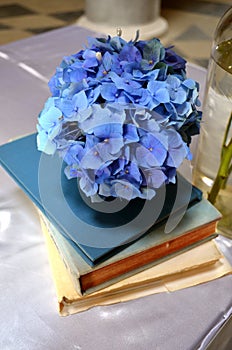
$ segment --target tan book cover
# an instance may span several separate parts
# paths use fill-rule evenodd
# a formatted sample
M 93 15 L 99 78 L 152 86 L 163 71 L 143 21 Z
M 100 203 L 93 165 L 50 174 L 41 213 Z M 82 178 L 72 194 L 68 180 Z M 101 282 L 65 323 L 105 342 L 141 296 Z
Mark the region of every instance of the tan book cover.
M 42 229 L 45 237 L 52 274 L 55 285 L 58 303 L 59 312 L 61 316 L 65 316 L 86 310 L 97 305 L 107 305 L 127 301 L 156 293 L 172 291 L 193 286 L 232 273 L 232 267 L 218 249 L 213 239 L 194 248 L 137 274 L 120 281 L 106 288 L 88 295 L 80 296 L 75 289 L 68 272 L 64 264 L 43 220 L 41 220 Z

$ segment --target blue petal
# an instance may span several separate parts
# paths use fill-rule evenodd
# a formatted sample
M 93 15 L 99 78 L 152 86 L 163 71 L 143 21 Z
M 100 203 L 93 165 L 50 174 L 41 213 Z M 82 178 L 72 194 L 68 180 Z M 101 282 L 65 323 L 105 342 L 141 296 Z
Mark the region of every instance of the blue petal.
M 106 71 L 109 71 L 112 65 L 112 55 L 108 52 L 106 52 L 103 57 L 103 60 L 102 60 L 104 67 Z
M 192 111 L 192 106 L 190 102 L 185 102 L 185 103 L 175 106 L 177 112 L 179 116 L 183 116 L 187 115 L 187 116 L 191 114 L 193 110 Z
M 118 154 L 124 145 L 123 143 L 123 139 L 121 138 L 111 138 L 108 140 L 106 140 L 102 142 L 97 145 L 97 149 L 101 157 L 107 161 L 112 159 L 116 159 L 121 154 Z M 114 156 L 113 158 L 111 157 Z
M 154 189 L 148 188 L 141 188 L 141 193 L 139 197 L 143 199 L 150 200 L 156 195 L 156 191 Z
M 123 180 L 115 180 L 111 182 L 112 186 L 111 192 L 113 196 L 123 198 L 128 200 L 128 201 L 136 197 L 140 197 L 140 193 L 139 189 L 127 181 Z
M 83 64 L 84 69 L 86 66 L 86 68 L 98 66 L 99 63 L 96 56 L 96 52 L 92 50 L 86 49 L 83 54 L 83 57 L 85 60 Z
M 71 71 L 70 74 L 70 81 L 73 82 L 78 82 L 86 78 L 87 77 L 87 73 L 85 69 L 81 68 L 77 68 L 77 69 Z
M 79 182 L 81 190 L 85 193 L 87 197 L 92 196 L 96 194 L 98 189 L 98 185 L 94 182 L 90 181 L 90 179 L 86 176 L 82 176 Z
M 153 79 L 155 80 L 158 76 L 159 72 L 159 69 L 155 69 L 144 74 L 143 72 L 137 69 L 134 69 L 132 73 L 133 73 L 133 77 L 137 80 L 145 81 L 149 81 Z
M 103 183 L 105 180 L 109 178 L 111 174 L 109 168 L 107 167 L 102 168 L 104 169 L 98 169 L 95 174 L 96 174 L 97 178 L 96 177 L 96 182 L 99 184 Z
M 120 51 L 122 48 L 127 42 L 120 37 L 118 36 L 111 38 L 110 43 L 112 47 L 113 48 L 117 50 L 118 51 Z
M 135 152 L 135 161 L 138 165 L 140 167 L 149 168 L 155 166 L 159 166 L 163 164 L 155 157 L 153 153 L 151 153 L 148 149 L 143 146 L 138 144 L 136 147 Z
M 136 163 L 132 162 L 130 162 L 130 163 L 126 165 L 119 175 L 118 178 L 120 179 L 124 179 L 128 181 L 133 184 L 140 185 L 142 182 L 142 177 L 139 169 Z
M 70 179 L 79 177 L 80 171 L 80 170 L 77 164 L 73 164 L 73 165 L 65 167 L 64 172 L 67 178 Z
M 110 101 L 114 102 L 116 98 L 115 94 L 116 95 L 118 91 L 117 87 L 112 83 L 103 83 L 101 87 L 101 95 L 106 101 Z
M 172 89 L 173 87 L 174 89 L 179 87 L 181 83 L 179 79 L 175 76 L 173 75 L 169 75 L 167 78 L 166 83 L 167 81 L 167 84 L 171 85 Z
M 146 180 L 148 186 L 154 188 L 158 188 L 162 186 L 165 182 L 167 178 L 166 176 L 161 169 L 155 168 L 151 168 L 149 169 L 144 171 L 144 173 Z
M 58 123 L 60 118 L 62 117 L 62 113 L 58 108 L 54 107 L 50 107 L 47 111 L 42 111 L 41 115 L 40 113 L 39 121 L 40 125 L 46 130 L 47 130 Z
M 119 54 L 119 60 L 122 61 L 126 61 L 131 62 L 140 61 L 142 58 L 140 51 L 131 43 L 126 43 L 128 44 L 125 44 Z
M 188 89 L 193 89 L 191 90 L 195 89 L 196 85 L 195 81 L 191 79 L 186 79 L 186 81 L 185 79 L 183 83 L 182 81 L 182 85 L 186 86 Z
M 79 163 L 83 155 L 83 145 L 79 143 L 76 143 L 70 147 L 65 154 L 63 158 L 65 162 L 69 165 L 71 165 L 75 163 Z
M 97 88 L 92 88 L 86 91 L 87 99 L 88 99 L 88 103 L 91 104 L 95 103 L 99 96 L 101 91 L 101 87 L 99 86 L 95 87 Z
M 169 152 L 167 160 L 167 165 L 173 167 L 178 168 L 180 166 L 187 155 L 187 154 L 186 150 L 182 147 L 178 148 L 169 150 Z
M 92 107 L 90 106 L 86 108 L 86 109 L 78 111 L 77 121 L 80 123 L 84 122 L 87 119 L 91 116 L 92 112 Z
M 109 159 L 104 159 L 100 157 L 99 153 L 96 147 L 93 147 L 84 155 L 81 161 L 80 166 L 84 169 L 99 169 L 104 163 L 104 162 L 108 160 Z
M 92 112 L 91 116 L 87 119 L 80 123 L 80 128 L 82 128 L 84 132 L 88 133 L 92 133 L 93 131 L 96 127 L 104 125 L 113 123 L 120 124 L 122 125 L 125 119 L 125 111 L 122 109 L 118 109 L 107 107 L 102 108 L 101 105 L 96 104 L 92 104 Z
M 155 98 L 161 103 L 168 103 L 170 101 L 170 97 L 167 89 L 165 88 L 160 88 L 162 89 L 158 89 L 155 93 Z
M 123 146 L 123 142 L 121 138 L 117 138 L 115 139 L 111 139 L 107 142 L 102 142 L 97 144 L 93 147 L 89 149 L 83 157 L 81 161 L 81 166 L 86 169 L 98 169 L 108 162 L 112 162 L 120 156 L 119 152 Z
M 166 161 L 167 165 L 173 167 L 178 168 L 181 164 L 188 153 L 186 146 L 179 133 L 173 129 L 174 130 L 169 130 L 168 134 L 169 140 L 169 145 L 168 156 Z
M 125 145 L 126 144 L 133 142 L 137 142 L 139 141 L 139 137 L 138 135 L 136 126 L 131 124 L 125 124 L 123 127 L 123 133 Z
M 37 144 L 38 150 L 43 152 L 49 155 L 53 155 L 54 154 L 56 150 L 56 146 L 55 142 L 48 137 L 47 133 L 43 130 L 42 130 L 38 133 L 37 138 Z
M 106 139 L 113 138 L 122 137 L 122 124 L 118 123 L 106 123 L 108 124 L 100 125 L 96 126 L 93 131 L 95 136 L 101 138 Z
M 80 92 L 74 95 L 72 101 L 74 105 L 74 110 L 77 109 L 81 111 L 86 109 L 88 106 L 88 100 L 86 95 L 84 91 L 80 91 Z
M 63 98 L 59 98 L 61 99 L 57 99 L 55 102 L 56 107 L 62 111 L 64 117 L 69 118 L 73 117 L 73 115 L 75 112 L 73 109 L 73 104 L 71 100 L 65 99 Z
M 107 197 L 112 196 L 111 187 L 111 186 L 103 182 L 103 184 L 102 182 L 99 186 L 99 195 Z

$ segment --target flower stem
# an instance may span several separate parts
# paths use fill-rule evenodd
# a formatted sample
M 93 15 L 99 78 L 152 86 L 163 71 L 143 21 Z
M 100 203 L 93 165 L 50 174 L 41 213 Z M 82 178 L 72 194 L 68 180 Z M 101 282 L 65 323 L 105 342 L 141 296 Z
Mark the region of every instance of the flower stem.
M 227 140 L 229 132 L 229 130 L 232 124 L 232 112 L 231 114 L 227 126 L 224 137 L 223 142 L 221 156 L 221 160 L 219 168 L 215 179 L 212 187 L 208 195 L 208 199 L 213 205 L 215 202 L 218 194 L 220 190 L 221 189 L 225 187 L 227 181 L 232 169 L 232 163 L 231 165 L 232 155 L 232 138 L 228 144 L 227 145 Z

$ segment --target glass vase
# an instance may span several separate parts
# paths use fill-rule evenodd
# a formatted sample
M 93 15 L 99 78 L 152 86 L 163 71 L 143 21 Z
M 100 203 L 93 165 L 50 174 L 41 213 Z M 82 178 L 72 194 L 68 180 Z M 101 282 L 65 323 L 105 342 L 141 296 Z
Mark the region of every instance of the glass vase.
M 203 117 L 201 125 L 201 130 L 196 158 L 193 175 L 193 181 L 195 185 L 202 189 L 205 196 L 218 208 L 222 215 L 222 219 L 218 223 L 217 228 L 218 232 L 232 238 L 232 177 L 231 173 L 232 167 L 232 127 L 231 123 L 232 115 L 232 6 L 224 15 L 219 22 L 215 32 L 208 69 L 205 94 L 203 106 Z

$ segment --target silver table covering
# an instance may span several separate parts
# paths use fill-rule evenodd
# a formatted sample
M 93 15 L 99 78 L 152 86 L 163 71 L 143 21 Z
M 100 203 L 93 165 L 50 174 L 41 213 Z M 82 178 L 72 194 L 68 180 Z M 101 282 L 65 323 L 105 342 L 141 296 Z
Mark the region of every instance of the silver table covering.
M 227 276 L 212 282 L 172 293 L 159 294 L 124 303 L 95 308 L 63 319 L 57 313 L 55 292 L 49 267 L 47 254 L 36 211 L 30 201 L 1 168 L 0 175 L 0 277 L 0 349 L 31 349 L 81 349 L 85 350 L 96 349 L 142 349 L 171 350 L 206 349 L 208 344 L 229 317 L 231 313 L 232 301 L 232 276 Z M 12 138 L 35 131 L 35 127 L 37 116 L 49 94 L 47 82 L 64 55 L 78 51 L 91 33 L 82 28 L 71 26 L 0 47 L 1 87 L 0 101 L 1 113 L 0 144 L 5 143 Z M 218 242 L 228 257 L 232 260 L 231 242 L 219 236 Z M 190 65 L 189 71 L 203 86 L 205 75 L 203 70 Z M 231 339 L 228 335 L 222 339 L 220 349 L 231 349 Z

